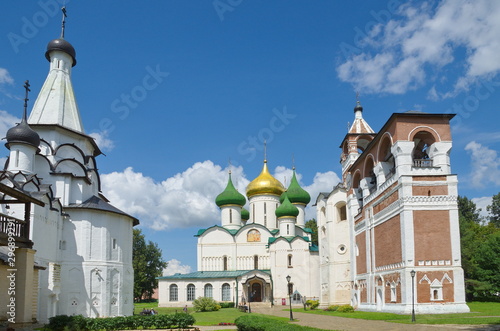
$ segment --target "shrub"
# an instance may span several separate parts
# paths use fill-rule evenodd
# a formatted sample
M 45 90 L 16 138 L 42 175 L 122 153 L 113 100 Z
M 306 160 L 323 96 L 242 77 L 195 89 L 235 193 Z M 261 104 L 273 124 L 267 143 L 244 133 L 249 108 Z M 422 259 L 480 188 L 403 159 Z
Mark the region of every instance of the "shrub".
M 156 329 L 169 329 L 174 327 L 185 328 L 192 326 L 195 322 L 195 318 L 189 314 L 183 313 L 174 313 L 176 314 L 160 315 L 132 316 L 104 318 L 87 318 L 80 316 L 71 316 L 61 315 L 53 317 L 49 319 L 49 324 L 45 325 L 45 329 L 53 331 L 73 331 L 96 330 L 119 330 Z
M 221 307 L 222 308 L 234 308 L 235 306 L 234 302 L 219 302 L 219 304 Z
M 350 305 L 343 305 L 338 307 L 337 312 L 345 313 L 354 312 L 354 308 Z
M 307 300 L 306 302 L 306 306 L 307 306 L 312 310 L 316 309 L 319 305 L 319 301 L 317 300 Z
M 331 312 L 337 311 L 340 306 L 338 305 L 332 305 L 330 306 L 324 310 L 328 311 L 333 311 Z
M 218 311 L 221 307 L 213 298 L 203 297 L 199 297 L 199 298 L 194 300 L 193 302 L 193 306 L 195 310 L 196 311 L 205 312 L 214 311 Z

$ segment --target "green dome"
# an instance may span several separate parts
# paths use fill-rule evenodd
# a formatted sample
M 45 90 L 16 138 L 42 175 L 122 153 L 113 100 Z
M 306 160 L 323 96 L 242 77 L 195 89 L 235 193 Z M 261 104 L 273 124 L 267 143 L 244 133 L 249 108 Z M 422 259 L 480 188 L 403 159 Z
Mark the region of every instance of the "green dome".
M 229 178 L 228 183 L 224 191 L 217 196 L 215 200 L 216 204 L 220 207 L 226 205 L 236 205 L 241 206 L 245 205 L 246 201 L 246 198 L 240 193 L 236 190 L 232 182 L 231 178 L 231 174 L 229 174 Z
M 250 214 L 248 210 L 244 208 L 242 208 L 241 213 L 241 219 L 246 221 L 247 220 L 250 218 Z
M 283 203 L 276 209 L 275 213 L 278 218 L 287 217 L 297 217 L 299 213 L 299 212 L 298 208 L 291 203 L 289 199 L 287 194 L 284 193 L 282 196 L 284 195 L 285 197 Z
M 310 202 L 311 198 L 308 192 L 301 188 L 296 178 L 295 171 L 294 169 L 293 174 L 293 176 L 290 184 L 286 192 L 289 199 L 291 203 L 300 203 L 306 205 Z M 284 193 L 280 198 L 280 203 L 283 203 L 284 199 Z

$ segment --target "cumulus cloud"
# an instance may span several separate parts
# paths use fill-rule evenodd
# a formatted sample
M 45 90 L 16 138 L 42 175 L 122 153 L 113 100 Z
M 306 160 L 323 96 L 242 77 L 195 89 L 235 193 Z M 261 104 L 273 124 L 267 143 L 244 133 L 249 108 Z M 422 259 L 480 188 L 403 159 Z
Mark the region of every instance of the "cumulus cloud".
M 459 51 L 465 50 L 464 61 L 457 66 L 460 73 L 455 82 L 453 91 L 438 92 L 435 85 L 429 91 L 429 97 L 434 99 L 452 96 L 464 90 L 479 79 L 499 74 L 500 68 L 498 57 L 500 50 L 498 39 L 500 32 L 500 2 L 484 0 L 475 1 L 459 0 L 442 0 L 436 8 L 429 2 L 402 5 L 387 22 L 368 24 L 371 28 L 363 33 L 359 28 L 354 42 L 357 47 L 351 47 L 351 55 L 346 54 L 346 59 L 338 65 L 337 70 L 339 78 L 354 85 L 356 89 L 369 93 L 384 93 L 402 94 L 409 90 L 418 88 L 429 82 L 439 83 L 444 78 L 436 74 L 426 75 L 426 70 L 430 70 L 434 73 L 452 63 L 460 56 Z
M 0 84 L 7 84 L 12 85 L 14 84 L 14 80 L 13 79 L 10 75 L 7 69 L 1 68 L 0 69 Z
M 167 261 L 168 265 L 166 266 L 168 267 L 163 270 L 163 276 L 168 276 L 173 275 L 177 273 L 185 274 L 191 272 L 191 266 L 187 265 L 182 265 L 180 261 L 175 259 L 174 259 Z
M 498 156 L 496 151 L 480 144 L 475 141 L 472 141 L 466 145 L 465 149 L 469 154 L 471 158 L 471 171 L 469 180 L 472 186 L 479 188 L 492 184 L 496 186 L 500 185 L 500 159 Z
M 114 147 L 114 142 L 110 139 L 108 138 L 109 134 L 107 130 L 102 132 L 94 132 L 89 134 L 91 137 L 95 139 L 96 143 L 102 151 L 111 151 Z
M 198 162 L 183 172 L 159 182 L 134 170 L 130 167 L 121 172 L 115 172 L 108 174 L 102 174 L 101 179 L 103 192 L 116 207 L 140 219 L 143 226 L 149 227 L 157 230 L 194 227 L 205 227 L 220 223 L 220 211 L 215 202 L 216 196 L 221 193 L 227 184 L 228 171 L 210 161 Z M 302 175 L 297 172 L 297 177 L 303 188 L 309 192 L 313 201 L 320 191 L 330 191 L 339 182 L 339 178 L 333 171 L 324 173 L 317 173 L 310 185 L 304 185 L 301 181 Z M 243 195 L 249 182 L 244 173 L 243 167 L 231 167 L 233 184 Z M 286 175 L 288 185 L 292 174 L 292 170 L 280 166 L 275 169 L 274 176 L 283 182 Z M 306 217 L 311 218 L 315 217 L 314 207 L 307 207 L 306 212 Z

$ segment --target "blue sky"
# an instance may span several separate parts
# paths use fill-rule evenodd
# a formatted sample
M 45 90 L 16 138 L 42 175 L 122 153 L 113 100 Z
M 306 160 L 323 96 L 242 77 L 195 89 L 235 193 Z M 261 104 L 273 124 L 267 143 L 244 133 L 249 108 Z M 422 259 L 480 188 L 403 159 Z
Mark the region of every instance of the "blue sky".
M 78 62 L 71 75 L 86 133 L 95 136 L 105 155 L 97 159 L 105 194 L 113 204 L 139 218 L 147 238 L 158 243 L 171 266 L 172 271 L 196 270 L 196 230 L 219 223 L 219 212 L 213 201 L 226 184 L 229 159 L 233 169 L 233 179 L 241 192 L 261 171 L 265 138 L 270 169 L 281 180 L 289 179 L 293 158 L 302 184 L 315 199 L 318 192 L 331 190 L 340 176 L 339 145 L 353 119 L 357 90 L 364 109 L 364 119 L 377 131 L 393 112 L 416 110 L 432 113 L 446 112 L 458 113 L 452 123 L 453 140 L 452 171 L 459 175 L 459 194 L 472 198 L 483 208 L 490 197 L 500 191 L 500 132 L 498 128 L 500 101 L 500 15 L 500 3 L 493 1 L 419 1 L 404 3 L 400 1 L 263 1 L 251 0 L 181 1 L 65 1 L 68 12 L 66 38 L 76 49 Z M 2 136 L 21 117 L 24 80 L 29 79 L 32 87 L 31 107 L 48 73 L 48 63 L 44 56 L 46 43 L 59 36 L 62 0 L 24 1 L 0 2 L 0 132 Z M 314 208 L 309 208 L 307 216 L 314 217 Z M 5 158 L 9 153 L 5 147 L 0 157 Z

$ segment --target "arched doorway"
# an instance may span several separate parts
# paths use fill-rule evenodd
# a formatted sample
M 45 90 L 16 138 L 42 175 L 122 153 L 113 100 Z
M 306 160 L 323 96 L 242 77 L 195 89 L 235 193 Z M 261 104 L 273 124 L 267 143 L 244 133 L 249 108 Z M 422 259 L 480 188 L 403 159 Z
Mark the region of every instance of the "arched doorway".
M 250 298 L 251 302 L 262 302 L 262 285 L 258 282 L 254 282 L 256 283 L 251 284 L 251 289 Z

